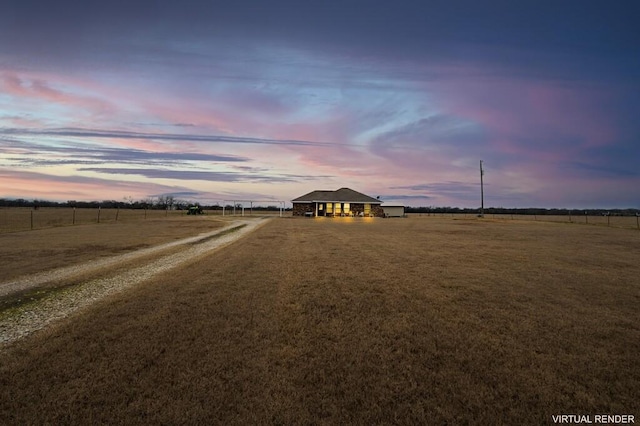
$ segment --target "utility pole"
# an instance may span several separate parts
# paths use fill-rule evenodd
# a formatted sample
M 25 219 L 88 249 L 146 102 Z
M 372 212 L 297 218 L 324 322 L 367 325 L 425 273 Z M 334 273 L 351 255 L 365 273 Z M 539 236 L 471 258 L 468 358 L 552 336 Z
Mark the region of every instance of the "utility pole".
M 484 217 L 484 200 L 483 181 L 483 177 L 484 173 L 483 166 L 483 162 L 484 161 L 480 160 L 480 171 L 481 191 L 481 204 L 480 217 Z

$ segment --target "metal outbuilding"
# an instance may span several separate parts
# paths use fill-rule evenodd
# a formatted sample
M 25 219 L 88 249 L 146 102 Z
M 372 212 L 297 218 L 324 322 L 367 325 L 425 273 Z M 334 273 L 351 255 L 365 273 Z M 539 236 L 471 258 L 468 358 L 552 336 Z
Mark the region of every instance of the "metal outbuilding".
M 383 203 L 382 205 L 381 203 L 381 208 L 383 209 L 385 218 L 386 217 L 404 217 L 405 213 L 405 209 L 404 205 Z

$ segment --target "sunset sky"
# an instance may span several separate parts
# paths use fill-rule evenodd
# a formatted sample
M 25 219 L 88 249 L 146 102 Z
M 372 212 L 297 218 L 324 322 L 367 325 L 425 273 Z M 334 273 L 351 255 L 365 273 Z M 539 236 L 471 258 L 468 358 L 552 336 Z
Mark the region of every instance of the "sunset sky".
M 413 206 L 480 206 L 479 160 L 485 165 L 485 206 L 522 207 L 613 208 L 640 207 L 640 1 L 625 1 L 347 1 L 149 1 L 3 0 L 0 15 L 0 198 L 67 200 L 142 199 L 170 194 L 181 200 L 215 203 L 225 200 L 289 200 L 313 190 L 348 187 L 383 200 Z

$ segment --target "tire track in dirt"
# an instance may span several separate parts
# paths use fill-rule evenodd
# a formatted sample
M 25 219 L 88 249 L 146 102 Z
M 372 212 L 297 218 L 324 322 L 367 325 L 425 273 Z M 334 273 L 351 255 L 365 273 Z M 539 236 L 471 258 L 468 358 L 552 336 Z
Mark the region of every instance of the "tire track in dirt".
M 26 336 L 74 313 L 103 298 L 139 284 L 155 276 L 187 263 L 192 262 L 213 251 L 228 245 L 266 223 L 269 219 L 235 221 L 222 229 L 169 243 L 97 261 L 66 267 L 0 284 L 0 297 L 4 295 L 38 286 L 50 282 L 68 279 L 96 271 L 100 269 L 141 258 L 177 246 L 184 246 L 183 251 L 146 260 L 143 264 L 113 275 L 106 274 L 100 277 L 57 292 L 53 296 L 44 298 L 33 305 L 29 305 L 8 316 L 0 316 L 0 347 Z
M 247 221 L 236 221 L 222 228 L 195 236 L 138 250 L 132 252 L 101 259 L 93 260 L 86 262 L 26 276 L 21 277 L 4 283 L 0 283 L 0 297 L 47 283 L 56 281 L 67 280 L 76 276 L 94 272 L 99 270 L 159 253 L 166 250 L 180 246 L 197 243 L 208 240 L 215 239 L 219 234 L 228 232 L 232 228 L 253 222 Z

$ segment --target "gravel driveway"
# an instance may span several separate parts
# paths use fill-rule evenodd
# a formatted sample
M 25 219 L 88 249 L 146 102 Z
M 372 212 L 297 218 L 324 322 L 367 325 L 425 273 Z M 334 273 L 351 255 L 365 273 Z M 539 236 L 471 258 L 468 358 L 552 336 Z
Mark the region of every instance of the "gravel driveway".
M 56 292 L 51 296 L 17 309 L 9 314 L 0 315 L 0 347 L 26 336 L 76 312 L 107 296 L 115 294 L 160 274 L 206 255 L 235 241 L 266 223 L 270 219 L 238 220 L 221 229 L 196 236 L 120 255 L 23 277 L 0 284 L 0 297 L 46 284 L 76 278 L 127 262 L 140 260 L 139 264 L 131 268 L 113 273 L 101 273 L 100 278 L 92 279 L 75 286 Z M 162 255 L 163 251 L 181 246 L 185 247 L 177 253 Z

